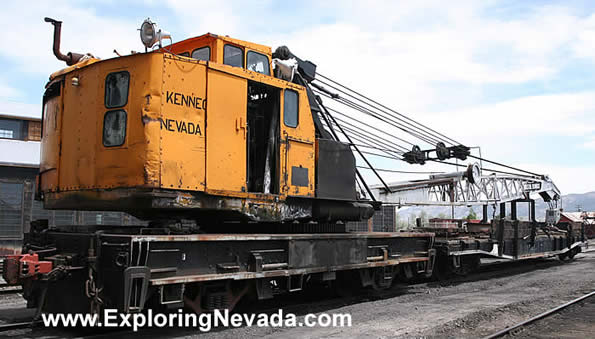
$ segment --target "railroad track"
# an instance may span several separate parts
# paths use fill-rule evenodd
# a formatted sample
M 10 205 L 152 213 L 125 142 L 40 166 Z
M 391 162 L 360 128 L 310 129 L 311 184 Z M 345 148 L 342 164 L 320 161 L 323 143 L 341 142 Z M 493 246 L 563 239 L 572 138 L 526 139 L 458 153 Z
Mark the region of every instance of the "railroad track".
M 595 296 L 595 290 L 589 293 L 556 307 L 535 316 L 531 318 L 511 326 L 487 336 L 483 339 L 488 339 L 499 338 L 509 334 L 512 334 L 516 331 L 520 329 L 539 320 L 544 319 L 552 315 L 557 313 L 566 308 L 570 306 L 578 303 L 588 298 Z
M 36 322 L 29 321 L 27 322 L 18 322 L 14 323 L 0 324 L 0 333 L 8 331 L 29 328 L 36 326 Z
M 20 287 L 13 288 L 9 287 L 7 285 L 5 286 L 0 286 L 0 295 L 5 295 L 21 293 L 23 292 L 23 289 Z

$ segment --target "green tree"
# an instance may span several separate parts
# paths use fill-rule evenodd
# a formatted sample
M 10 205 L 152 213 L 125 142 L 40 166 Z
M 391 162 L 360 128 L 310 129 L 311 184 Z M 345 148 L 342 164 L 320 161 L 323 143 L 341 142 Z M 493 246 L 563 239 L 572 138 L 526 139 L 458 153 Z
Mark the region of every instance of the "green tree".
M 472 207 L 469 207 L 469 212 L 466 218 L 465 219 L 469 220 L 473 220 L 477 219 L 477 216 L 475 212 Z

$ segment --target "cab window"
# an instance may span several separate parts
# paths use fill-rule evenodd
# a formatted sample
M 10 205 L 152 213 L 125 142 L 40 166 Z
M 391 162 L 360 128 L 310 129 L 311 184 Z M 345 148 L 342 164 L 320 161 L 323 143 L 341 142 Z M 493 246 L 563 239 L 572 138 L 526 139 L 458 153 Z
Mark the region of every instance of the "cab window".
M 297 92 L 292 90 L 286 89 L 284 92 L 284 124 L 288 127 L 294 128 L 298 126 L 298 109 L 299 97 Z
M 232 45 L 226 44 L 224 47 L 224 64 L 236 67 L 243 67 L 243 51 L 242 49 Z
M 120 146 L 124 144 L 125 139 L 126 135 L 127 115 L 125 111 L 120 109 L 120 110 L 109 111 L 105 113 L 104 119 L 103 134 L 103 146 L 108 147 Z
M 121 71 L 108 74 L 106 78 L 105 87 L 105 108 L 116 108 L 125 106 L 127 102 L 128 96 L 129 80 L 130 76 L 127 71 Z
M 209 61 L 210 59 L 210 47 L 206 46 L 208 47 L 202 47 L 194 50 L 191 57 L 195 59 L 205 61 Z
M 249 70 L 261 73 L 266 75 L 270 75 L 269 60 L 267 56 L 253 51 L 248 51 L 247 56 L 247 63 L 246 68 Z

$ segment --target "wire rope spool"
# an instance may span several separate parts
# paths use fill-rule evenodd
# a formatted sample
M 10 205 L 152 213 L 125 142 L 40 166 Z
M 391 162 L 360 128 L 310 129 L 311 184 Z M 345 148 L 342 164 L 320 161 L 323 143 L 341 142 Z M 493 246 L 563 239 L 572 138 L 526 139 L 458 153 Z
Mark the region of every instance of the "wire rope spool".
M 478 164 L 474 163 L 469 165 L 466 171 L 466 177 L 468 181 L 472 184 L 480 183 L 481 179 L 481 170 Z
M 438 159 L 441 160 L 445 160 L 449 158 L 450 152 L 449 150 L 443 142 L 438 142 L 436 145 L 436 154 Z
M 425 164 L 426 159 L 426 155 L 425 154 L 418 145 L 413 145 L 412 150 L 403 154 L 404 160 L 412 164 L 421 164 L 421 165 Z

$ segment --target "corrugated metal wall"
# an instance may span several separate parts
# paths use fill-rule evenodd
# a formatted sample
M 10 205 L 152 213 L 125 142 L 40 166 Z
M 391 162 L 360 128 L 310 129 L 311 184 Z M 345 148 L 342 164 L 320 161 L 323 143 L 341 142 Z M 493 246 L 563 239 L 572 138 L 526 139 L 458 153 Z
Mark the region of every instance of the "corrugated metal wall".
M 24 208 L 24 203 L 25 199 L 24 194 L 24 187 L 23 183 L 3 181 L 0 181 L 0 238 L 7 239 L 22 239 L 22 231 L 23 217 L 25 213 Z
M 146 225 L 147 223 L 136 218 L 128 214 L 120 212 L 90 211 L 44 210 L 41 202 L 34 200 L 34 181 L 30 179 L 0 177 L 0 240 L 19 240 L 23 239 L 23 233 L 28 231 L 31 220 L 47 219 L 50 226 L 61 225 L 72 225 L 76 224 L 91 225 L 97 224 L 104 225 Z

